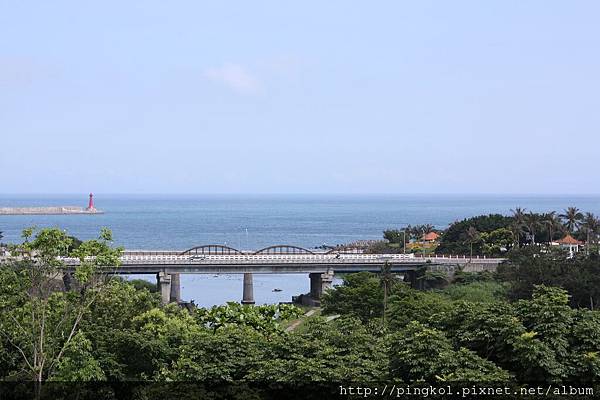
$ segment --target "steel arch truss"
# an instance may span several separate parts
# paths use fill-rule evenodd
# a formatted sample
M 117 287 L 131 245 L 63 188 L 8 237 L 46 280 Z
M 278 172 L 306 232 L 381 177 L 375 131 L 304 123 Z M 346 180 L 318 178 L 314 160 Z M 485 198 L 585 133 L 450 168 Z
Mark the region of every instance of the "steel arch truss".
M 237 249 L 224 245 L 213 244 L 209 245 L 196 246 L 181 253 L 180 255 L 229 255 L 244 254 L 243 252 Z
M 253 253 L 254 254 L 280 255 L 291 254 L 316 254 L 310 250 L 301 247 L 290 245 L 276 245 L 270 246 L 259 250 Z

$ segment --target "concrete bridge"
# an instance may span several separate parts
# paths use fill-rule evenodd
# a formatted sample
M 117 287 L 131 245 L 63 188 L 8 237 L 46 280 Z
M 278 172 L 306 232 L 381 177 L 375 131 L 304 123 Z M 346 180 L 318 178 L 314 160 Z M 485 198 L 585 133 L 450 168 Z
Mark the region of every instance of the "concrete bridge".
M 348 273 L 365 271 L 379 272 L 384 264 L 388 263 L 393 273 L 410 274 L 419 268 L 425 266 L 452 274 L 458 267 L 470 272 L 483 271 L 493 271 L 505 259 L 436 255 L 423 257 L 412 254 L 366 254 L 358 252 L 339 252 L 334 250 L 319 252 L 289 245 L 272 246 L 256 251 L 243 251 L 222 245 L 205 245 L 182 251 L 167 250 L 163 251 L 133 250 L 125 251 L 121 258 L 121 267 L 106 267 L 105 272 L 112 274 L 155 274 L 163 303 L 180 301 L 180 274 L 236 274 L 244 274 L 242 303 L 253 304 L 253 273 L 307 273 L 310 280 L 310 293 L 304 297 L 307 303 L 318 304 L 322 293 L 332 285 L 334 273 Z M 80 261 L 76 259 L 65 259 L 66 264 L 74 268 Z

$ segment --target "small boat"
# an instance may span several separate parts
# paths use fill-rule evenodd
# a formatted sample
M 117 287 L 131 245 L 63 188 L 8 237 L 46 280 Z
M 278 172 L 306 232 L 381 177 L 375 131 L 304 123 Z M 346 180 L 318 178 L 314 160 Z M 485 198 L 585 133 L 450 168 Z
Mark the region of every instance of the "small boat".
M 282 290 L 283 289 L 275 288 L 271 291 L 274 292 L 281 292 Z

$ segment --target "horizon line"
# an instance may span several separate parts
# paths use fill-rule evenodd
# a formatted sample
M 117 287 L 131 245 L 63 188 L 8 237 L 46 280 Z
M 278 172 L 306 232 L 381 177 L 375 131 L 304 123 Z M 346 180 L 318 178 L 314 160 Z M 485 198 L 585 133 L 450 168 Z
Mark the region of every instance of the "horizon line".
M 566 197 L 570 196 L 589 197 L 593 197 L 600 196 L 600 193 L 565 193 L 543 192 L 434 192 L 370 192 L 366 193 L 356 192 L 209 192 L 211 193 L 203 192 L 95 192 L 13 192 L 0 193 L 0 197 L 5 196 L 52 196 L 67 195 L 78 196 L 83 195 L 87 196 L 91 193 L 95 196 L 97 195 L 104 196 L 524 196 L 547 196 Z

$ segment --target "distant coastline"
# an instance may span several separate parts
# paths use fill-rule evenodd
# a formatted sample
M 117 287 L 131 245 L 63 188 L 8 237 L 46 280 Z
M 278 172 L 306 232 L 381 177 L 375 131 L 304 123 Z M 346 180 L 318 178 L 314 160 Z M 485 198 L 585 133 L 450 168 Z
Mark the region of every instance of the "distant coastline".
M 102 214 L 103 211 L 93 208 L 87 208 L 72 206 L 58 206 L 54 207 L 0 207 L 0 215 L 57 215 L 80 214 Z

